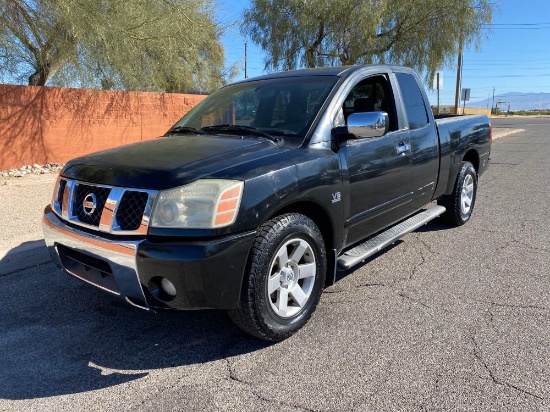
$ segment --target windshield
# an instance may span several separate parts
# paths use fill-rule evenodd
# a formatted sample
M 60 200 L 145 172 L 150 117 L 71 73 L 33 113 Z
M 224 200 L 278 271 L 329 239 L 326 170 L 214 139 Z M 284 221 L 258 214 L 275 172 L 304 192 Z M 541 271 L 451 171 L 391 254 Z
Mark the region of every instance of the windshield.
M 300 77 L 275 78 L 242 83 L 226 87 L 212 94 L 183 117 L 172 129 L 181 128 L 208 129 L 216 126 L 244 126 L 274 136 L 295 137 L 304 138 L 326 98 L 338 80 L 337 76 L 304 76 Z M 244 127 L 240 132 L 247 133 Z

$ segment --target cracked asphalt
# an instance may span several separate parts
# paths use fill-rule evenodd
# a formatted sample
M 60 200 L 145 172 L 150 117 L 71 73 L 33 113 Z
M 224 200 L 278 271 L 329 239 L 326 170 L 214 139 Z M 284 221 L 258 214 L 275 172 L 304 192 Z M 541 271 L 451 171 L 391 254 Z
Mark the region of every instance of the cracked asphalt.
M 276 411 L 465 410 L 550 411 L 550 190 L 548 183 L 550 176 L 550 119 L 493 119 L 493 127 L 526 130 L 493 141 L 492 165 L 480 182 L 473 219 L 461 228 L 447 228 L 435 220 L 349 272 L 340 273 L 338 282 L 324 292 L 316 312 L 304 329 L 286 341 L 274 344 L 259 341 L 240 332 L 223 312 L 213 311 L 145 313 L 60 272 L 51 262 L 0 275 L 0 411 L 37 410 L 271 410 Z

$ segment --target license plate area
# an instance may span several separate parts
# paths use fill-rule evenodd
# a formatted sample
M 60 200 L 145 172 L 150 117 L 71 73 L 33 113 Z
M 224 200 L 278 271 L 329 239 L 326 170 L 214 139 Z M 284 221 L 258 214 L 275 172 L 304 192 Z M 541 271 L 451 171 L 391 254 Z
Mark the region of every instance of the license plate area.
M 93 285 L 116 295 L 121 294 L 117 284 L 111 267 L 107 261 L 85 254 L 76 250 L 60 244 L 56 244 L 57 251 L 64 268 L 71 274 Z

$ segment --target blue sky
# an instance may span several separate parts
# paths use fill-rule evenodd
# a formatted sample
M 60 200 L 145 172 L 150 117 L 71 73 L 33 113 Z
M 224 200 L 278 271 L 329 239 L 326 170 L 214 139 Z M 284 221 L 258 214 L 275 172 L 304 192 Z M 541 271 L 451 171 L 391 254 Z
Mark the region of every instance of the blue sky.
M 494 15 L 492 32 L 487 31 L 479 53 L 473 49 L 464 50 L 464 59 L 462 87 L 471 88 L 471 102 L 492 98 L 493 87 L 496 95 L 513 92 L 518 93 L 544 92 L 550 94 L 550 14 L 548 0 L 531 0 L 527 1 L 509 0 L 501 0 L 499 10 Z M 233 22 L 223 40 L 226 48 L 227 60 L 229 64 L 237 62 L 244 66 L 244 46 L 245 40 L 240 33 L 239 21 L 245 8 L 249 6 L 249 0 L 237 0 L 220 4 L 218 17 L 224 22 Z M 252 77 L 264 73 L 264 52 L 248 40 L 248 76 Z M 456 79 L 456 67 L 442 70 L 443 78 L 443 90 L 441 90 L 441 104 L 454 104 L 454 98 Z M 437 104 L 437 92 L 428 92 L 431 104 Z M 245 77 L 242 70 L 233 80 L 239 80 Z

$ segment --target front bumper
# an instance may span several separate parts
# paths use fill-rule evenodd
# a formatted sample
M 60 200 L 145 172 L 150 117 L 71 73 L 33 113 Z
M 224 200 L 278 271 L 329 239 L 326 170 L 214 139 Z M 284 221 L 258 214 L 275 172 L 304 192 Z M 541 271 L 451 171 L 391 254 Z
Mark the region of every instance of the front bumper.
M 129 240 L 120 236 L 109 239 L 67 224 L 56 215 L 48 205 L 45 210 L 43 218 L 43 231 L 48 250 L 54 262 L 70 274 L 113 294 L 123 297 L 131 304 L 143 308 L 202 309 L 206 308 L 221 309 L 231 309 L 238 307 L 243 278 L 249 251 L 255 236 L 254 231 L 207 241 L 181 241 L 159 242 L 143 238 Z M 163 294 L 163 286 L 167 280 L 172 286 L 176 293 Z

